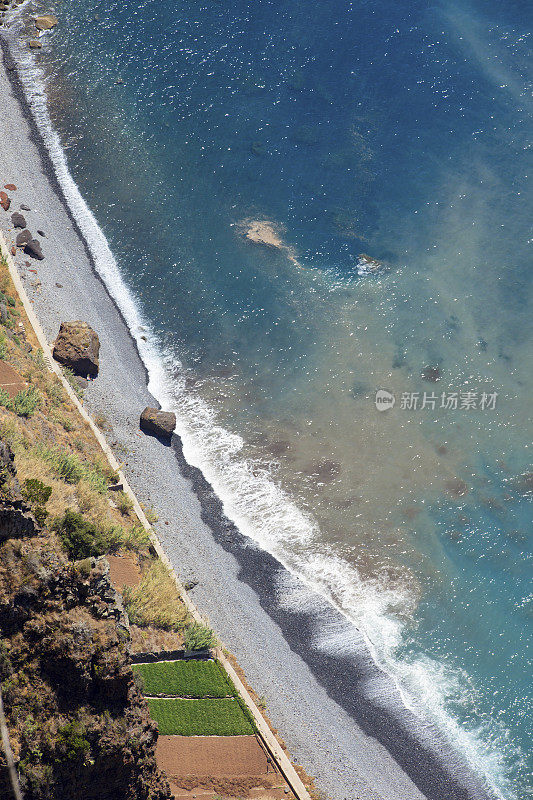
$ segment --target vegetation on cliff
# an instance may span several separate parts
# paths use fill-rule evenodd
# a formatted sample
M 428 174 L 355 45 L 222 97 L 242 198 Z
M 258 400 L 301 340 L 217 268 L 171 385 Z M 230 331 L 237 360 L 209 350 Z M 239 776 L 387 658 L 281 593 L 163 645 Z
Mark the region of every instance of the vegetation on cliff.
M 9 735 L 25 800 L 55 797 L 85 799 L 164 800 L 171 792 L 155 763 L 156 726 L 137 687 L 131 667 L 129 619 L 109 577 L 108 553 L 134 551 L 148 574 L 165 568 L 149 551 L 149 538 L 120 492 L 113 491 L 117 481 L 87 423 L 79 415 L 56 376 L 49 372 L 10 281 L 5 262 L 0 262 L 0 378 L 3 364 L 17 376 L 19 391 L 0 390 L 0 680 Z M 156 590 L 142 622 L 152 625 L 170 600 L 178 608 L 173 621 L 185 627 L 190 623 L 177 593 L 170 597 Z M 4 760 L 0 750 L 0 797 L 11 796 Z

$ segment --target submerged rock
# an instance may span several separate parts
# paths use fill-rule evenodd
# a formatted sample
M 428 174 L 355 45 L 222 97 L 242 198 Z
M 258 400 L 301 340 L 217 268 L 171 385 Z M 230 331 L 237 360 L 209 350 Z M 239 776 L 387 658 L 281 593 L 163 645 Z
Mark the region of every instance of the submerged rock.
M 38 40 L 33 39 L 29 41 L 29 48 L 32 49 L 41 49 L 42 47 L 42 43 Z
M 18 212 L 14 212 L 11 217 L 11 220 L 15 228 L 19 228 L 24 229 L 26 228 L 26 221 L 23 215 Z
M 453 478 L 445 481 L 445 487 L 448 493 L 455 497 L 461 497 L 465 495 L 469 492 L 469 488 L 467 484 L 462 480 L 458 478 Z
M 176 425 L 176 415 L 172 412 L 166 412 L 154 408 L 146 407 L 143 411 L 140 418 L 140 428 L 143 432 L 167 439 L 171 437 Z
M 38 240 L 32 238 L 25 244 L 25 252 L 31 256 L 39 260 L 44 260 L 44 255 L 42 252 L 41 246 Z
M 374 274 L 378 273 L 383 267 L 383 262 L 380 261 L 364 253 L 358 255 L 356 268 L 358 275 L 362 276 Z
M 50 30 L 58 24 L 58 19 L 54 16 L 50 14 L 46 14 L 35 18 L 35 25 L 37 30 L 41 31 Z
M 429 382 L 434 383 L 439 381 L 441 377 L 441 371 L 439 366 L 428 365 L 423 368 L 421 372 L 421 376 L 425 381 Z
M 98 335 L 86 322 L 78 321 L 62 322 L 59 332 L 53 347 L 53 356 L 55 360 L 71 369 L 77 374 L 83 377 L 97 377 L 99 366 L 99 351 L 100 345 Z

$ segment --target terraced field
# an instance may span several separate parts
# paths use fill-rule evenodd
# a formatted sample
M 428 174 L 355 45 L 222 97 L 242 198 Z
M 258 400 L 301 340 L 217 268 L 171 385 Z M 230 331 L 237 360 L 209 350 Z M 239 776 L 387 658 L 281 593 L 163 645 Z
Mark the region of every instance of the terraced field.
M 236 699 L 177 699 L 147 698 L 150 714 L 154 720 L 158 723 L 159 733 L 163 735 L 177 735 L 188 736 L 207 735 L 230 736 L 254 733 L 254 728 L 251 721 L 245 713 Z
M 192 698 L 222 698 L 234 695 L 234 688 L 216 661 L 191 661 L 172 661 L 153 663 L 134 664 L 133 668 L 136 674 L 140 676 L 142 680 L 143 693 L 148 696 L 158 696 Z

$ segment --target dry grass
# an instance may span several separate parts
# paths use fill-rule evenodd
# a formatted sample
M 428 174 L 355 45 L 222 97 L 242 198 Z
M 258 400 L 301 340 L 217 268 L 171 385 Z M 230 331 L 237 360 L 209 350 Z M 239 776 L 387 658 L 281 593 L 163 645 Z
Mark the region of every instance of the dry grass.
M 140 583 L 135 587 L 125 587 L 123 594 L 124 602 L 131 621 L 140 626 L 154 625 L 167 630 L 179 630 L 188 622 L 188 613 L 182 601 L 175 583 L 166 566 L 159 560 L 154 560 L 146 570 Z
M 21 485 L 28 479 L 35 479 L 52 488 L 51 496 L 40 510 L 50 527 L 55 520 L 63 518 L 67 509 L 80 514 L 107 536 L 109 549 L 135 550 L 142 553 L 145 559 L 144 575 L 138 587 L 125 592 L 132 621 L 173 637 L 188 624 L 188 615 L 175 584 L 167 569 L 159 559 L 153 559 L 148 555 L 149 538 L 134 514 L 131 501 L 123 492 L 109 493 L 108 486 L 118 480 L 116 473 L 111 469 L 89 425 L 79 414 L 56 375 L 49 371 L 34 333 L 12 284 L 5 261 L 0 258 L 0 290 L 11 297 L 10 305 L 13 318 L 22 321 L 33 350 L 29 354 L 23 340 L 10 338 L 0 324 L 1 357 L 16 369 L 39 395 L 40 405 L 30 417 L 17 416 L 12 409 L 0 407 L 0 438 L 12 447 Z M 104 429 L 110 424 L 102 417 L 96 421 Z M 67 374 L 71 384 L 76 383 L 74 376 Z

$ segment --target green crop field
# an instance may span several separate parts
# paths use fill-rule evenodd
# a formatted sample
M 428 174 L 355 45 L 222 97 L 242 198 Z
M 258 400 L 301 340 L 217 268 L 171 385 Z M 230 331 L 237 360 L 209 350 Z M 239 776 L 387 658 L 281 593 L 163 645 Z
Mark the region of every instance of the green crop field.
M 203 661 L 185 660 L 154 663 L 134 664 L 133 669 L 142 678 L 144 695 L 159 695 L 181 697 L 201 698 L 208 697 L 226 697 L 234 693 L 233 687 L 216 661 Z
M 160 735 L 182 735 L 186 736 L 201 735 L 227 735 L 254 734 L 254 729 L 251 722 L 242 709 L 236 699 L 147 699 L 151 717 L 158 723 Z

